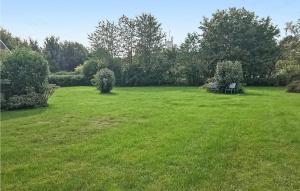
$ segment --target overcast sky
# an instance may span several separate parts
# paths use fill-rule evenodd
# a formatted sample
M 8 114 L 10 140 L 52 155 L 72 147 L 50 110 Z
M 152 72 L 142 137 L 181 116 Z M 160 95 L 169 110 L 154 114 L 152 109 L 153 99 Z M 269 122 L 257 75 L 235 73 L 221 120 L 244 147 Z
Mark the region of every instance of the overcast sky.
M 258 16 L 263 17 L 270 16 L 275 24 L 281 29 L 281 34 L 284 35 L 284 24 L 288 21 L 296 21 L 300 16 L 300 0 L 250 0 L 246 1 L 240 0 L 172 0 L 83 0 L 0 0 L 1 4 L 1 21 L 0 25 L 15 35 L 24 38 L 31 37 L 42 43 L 46 36 L 54 35 L 59 36 L 61 40 L 68 40 L 77 41 L 87 46 L 89 45 L 87 34 L 93 31 L 99 20 L 107 19 L 116 21 L 122 14 L 133 17 L 145 12 L 154 14 L 162 24 L 163 29 L 168 34 L 170 30 L 176 44 L 182 43 L 188 32 L 198 31 L 198 27 L 203 16 L 210 17 L 212 13 L 219 9 L 225 9 L 231 7 L 244 7 L 249 10 L 255 12 Z

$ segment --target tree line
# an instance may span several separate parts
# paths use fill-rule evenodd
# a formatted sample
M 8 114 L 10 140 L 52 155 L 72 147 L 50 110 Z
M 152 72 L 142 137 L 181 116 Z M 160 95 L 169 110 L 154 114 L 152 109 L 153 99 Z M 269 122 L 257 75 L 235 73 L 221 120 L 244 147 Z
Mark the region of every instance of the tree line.
M 76 68 L 97 62 L 97 67 L 107 67 L 114 71 L 117 85 L 135 86 L 140 85 L 202 85 L 214 76 L 217 63 L 227 61 L 241 62 L 245 83 L 252 85 L 266 85 L 285 84 L 300 77 L 300 63 L 299 38 L 300 19 L 294 23 L 287 23 L 286 30 L 287 36 L 279 41 L 278 39 L 280 31 L 272 22 L 270 17 L 260 18 L 254 13 L 242 8 L 230 8 L 225 10 L 218 10 L 209 18 L 204 17 L 200 24 L 198 32 L 189 33 L 184 41 L 179 47 L 173 46 L 166 46 L 166 34 L 157 18 L 150 14 L 145 13 L 132 18 L 123 15 L 116 22 L 108 20 L 100 21 L 93 32 L 88 35 L 90 46 L 89 50 L 79 43 L 67 41 L 60 42 L 58 38 L 53 36 L 45 39 L 44 47 L 40 48 L 35 40 L 22 41 L 1 28 L 1 40 L 11 49 L 23 46 L 42 53 L 49 63 L 51 72 L 64 71 L 72 71 Z

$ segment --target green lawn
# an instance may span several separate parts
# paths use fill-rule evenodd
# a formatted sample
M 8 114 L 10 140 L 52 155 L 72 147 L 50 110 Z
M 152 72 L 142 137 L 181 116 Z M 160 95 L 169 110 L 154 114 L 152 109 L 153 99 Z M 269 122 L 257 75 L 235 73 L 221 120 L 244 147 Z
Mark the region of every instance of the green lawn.
M 58 89 L 50 99 L 48 108 L 34 109 L 6 112 L 2 112 L 1 127 L 1 186 L 2 190 L 107 190 L 273 190 L 300 190 L 300 94 L 286 93 L 283 88 L 246 88 L 246 95 L 228 95 L 212 94 L 195 87 L 161 87 L 115 88 L 112 95 L 100 95 L 94 87 L 72 87 Z

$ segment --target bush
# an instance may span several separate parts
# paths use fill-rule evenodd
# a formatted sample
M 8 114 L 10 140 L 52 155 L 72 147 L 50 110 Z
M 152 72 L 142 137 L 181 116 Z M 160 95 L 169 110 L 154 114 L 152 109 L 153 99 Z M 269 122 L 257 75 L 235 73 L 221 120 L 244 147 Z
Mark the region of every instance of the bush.
M 90 81 L 83 75 L 78 74 L 74 75 L 63 75 L 51 74 L 49 77 L 49 83 L 53 84 L 57 84 L 55 85 L 63 87 L 70 86 L 86 86 L 91 85 Z
M 289 83 L 300 79 L 300 63 L 295 60 L 279 60 L 276 64 L 276 74 L 278 79 L 279 85 L 284 85 L 289 84 Z
M 74 73 L 77 74 L 83 74 L 83 64 L 80 65 L 74 68 Z
M 1 69 L 1 85 L 3 85 L 1 88 L 2 99 L 1 102 L 4 103 L 2 108 L 6 109 L 14 109 L 26 107 L 35 107 L 47 105 L 47 100 L 49 95 L 48 74 L 49 73 L 47 61 L 38 53 L 33 51 L 23 49 L 19 49 L 8 55 L 3 61 Z M 21 102 L 23 104 L 16 104 Z M 28 99 L 32 96 L 32 99 Z
M 290 92 L 296 93 L 300 93 L 300 80 L 296 81 L 294 81 L 290 83 L 287 87 L 287 91 Z
M 268 76 L 270 77 L 266 77 L 260 78 L 261 77 L 253 78 L 248 78 L 247 83 L 247 85 L 252 86 L 278 86 L 276 85 L 280 84 L 278 78 L 275 76 Z
M 43 93 L 44 87 L 48 84 L 47 80 L 48 74 L 48 64 L 46 60 L 39 54 L 33 51 L 21 49 L 15 51 L 11 54 L 3 61 L 1 78 L 9 80 L 10 84 L 7 88 L 6 96 L 18 95 L 27 94 L 30 88 L 30 92 Z
M 86 61 L 85 61 L 82 67 L 82 73 L 86 78 L 90 79 L 94 78 L 93 77 L 96 73 L 98 69 L 98 67 L 99 61 L 95 59 L 90 59 Z
M 109 93 L 112 89 L 115 82 L 115 79 L 114 72 L 108 69 L 109 68 L 104 68 L 97 72 L 95 76 L 95 84 L 98 90 L 100 90 L 101 93 Z
M 48 85 L 50 86 L 46 87 L 45 91 L 42 93 L 31 92 L 26 94 L 20 95 L 14 95 L 10 97 L 6 100 L 4 102 L 5 109 L 12 110 L 12 109 L 25 108 L 42 107 L 47 106 L 47 101 L 50 95 L 52 95 L 56 86 L 52 85 Z
M 240 93 L 242 92 L 242 87 L 243 75 L 242 66 L 240 62 L 224 61 L 226 62 L 218 62 L 214 78 L 203 87 L 206 87 L 208 91 L 215 92 L 225 93 L 225 89 L 228 88 L 231 83 L 236 83 L 235 92 Z

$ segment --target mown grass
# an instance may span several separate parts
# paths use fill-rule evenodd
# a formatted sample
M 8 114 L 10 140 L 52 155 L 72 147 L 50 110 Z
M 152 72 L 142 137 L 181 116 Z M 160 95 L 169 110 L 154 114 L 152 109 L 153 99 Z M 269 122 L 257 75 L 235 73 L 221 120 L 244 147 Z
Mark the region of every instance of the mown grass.
M 211 94 L 195 87 L 161 87 L 115 88 L 112 95 L 100 95 L 94 87 L 59 88 L 49 101 L 49 107 L 45 108 L 16 111 L 2 112 L 1 127 L 1 190 L 143 190 L 282 190 L 300 190 L 300 94 L 286 93 L 283 88 L 247 88 L 246 95 L 231 95 Z

